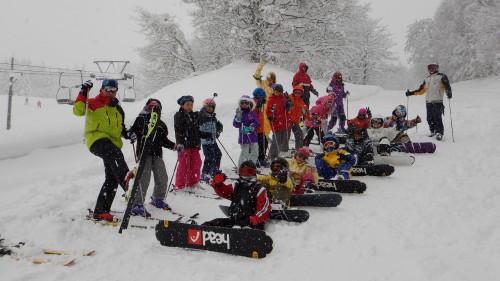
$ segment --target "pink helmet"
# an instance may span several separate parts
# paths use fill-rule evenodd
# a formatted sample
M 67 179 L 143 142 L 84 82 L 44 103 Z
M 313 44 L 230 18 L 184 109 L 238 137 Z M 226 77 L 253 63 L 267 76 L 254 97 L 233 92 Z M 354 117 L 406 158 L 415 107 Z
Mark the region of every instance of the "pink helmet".
M 304 154 L 308 157 L 312 156 L 311 155 L 310 151 L 308 151 L 310 150 L 304 147 L 302 147 L 298 149 L 297 152 L 297 153 L 300 152 Z
M 366 115 L 367 113 L 367 112 L 366 108 L 360 108 L 358 112 L 358 115 Z
M 208 98 L 204 100 L 202 104 L 203 107 L 205 107 L 209 104 L 213 105 L 215 108 L 216 104 L 213 98 Z

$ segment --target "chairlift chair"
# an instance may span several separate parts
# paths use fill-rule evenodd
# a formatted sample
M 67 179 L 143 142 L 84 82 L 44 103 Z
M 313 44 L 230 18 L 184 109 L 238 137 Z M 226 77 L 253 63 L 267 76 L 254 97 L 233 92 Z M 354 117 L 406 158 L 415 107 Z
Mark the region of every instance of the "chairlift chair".
M 61 79 L 64 73 L 65 72 L 61 72 L 59 76 L 59 88 L 56 95 L 56 100 L 58 104 L 65 104 L 72 105 L 75 103 L 76 97 L 73 97 L 72 92 L 73 89 L 78 89 L 82 85 L 66 86 L 61 84 Z M 83 75 L 81 70 L 79 70 L 81 78 L 81 82 L 83 85 Z
M 135 85 L 135 78 L 132 76 L 131 75 L 132 81 L 132 85 L 125 88 L 124 88 L 122 101 L 125 102 L 135 102 L 136 100 L 136 92 L 134 87 Z M 130 74 L 129 77 L 127 78 L 130 78 Z M 128 95 L 127 93 L 128 90 Z

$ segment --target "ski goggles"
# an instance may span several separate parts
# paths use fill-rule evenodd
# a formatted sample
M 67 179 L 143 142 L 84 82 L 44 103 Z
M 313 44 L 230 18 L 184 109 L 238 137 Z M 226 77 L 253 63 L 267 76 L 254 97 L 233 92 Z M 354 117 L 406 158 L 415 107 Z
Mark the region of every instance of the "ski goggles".
M 147 110 L 148 112 L 152 112 L 153 108 L 156 107 L 160 107 L 160 105 L 156 102 L 152 101 L 154 102 L 150 102 L 147 106 Z
M 210 103 L 205 105 L 206 108 L 210 108 L 214 109 L 216 106 L 217 105 L 213 104 Z
M 240 104 L 242 106 L 250 106 L 250 102 L 248 101 L 241 101 Z
M 243 167 L 239 169 L 239 176 L 242 177 L 251 177 L 256 175 L 256 168 L 252 167 Z
M 118 88 L 117 87 L 109 86 L 105 86 L 104 89 L 104 91 L 109 92 L 117 92 L 118 90 Z
M 302 160 L 307 160 L 308 158 L 308 157 L 305 153 L 301 152 L 297 152 L 296 156 L 299 158 L 304 159 Z
M 372 119 L 371 121 L 372 125 L 378 124 L 379 125 L 383 125 L 383 120 L 379 118 L 375 118 L 377 119 Z
M 332 149 L 328 151 L 333 151 L 336 147 L 336 143 L 333 141 L 328 141 L 323 144 L 323 145 L 325 149 L 325 150 Z

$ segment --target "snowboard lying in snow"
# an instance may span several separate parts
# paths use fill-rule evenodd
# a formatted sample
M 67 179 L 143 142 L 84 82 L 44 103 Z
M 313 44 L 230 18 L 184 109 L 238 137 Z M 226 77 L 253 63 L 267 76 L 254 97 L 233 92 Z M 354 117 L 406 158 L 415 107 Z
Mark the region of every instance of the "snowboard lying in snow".
M 314 194 L 306 194 L 300 195 L 290 195 L 290 206 L 297 207 L 311 206 L 312 207 L 335 207 L 339 205 L 342 201 L 342 195 L 334 193 Z
M 385 164 L 376 164 L 374 165 L 357 165 L 352 167 L 352 175 L 355 176 L 388 176 L 392 174 L 395 170 L 395 167 L 391 165 Z
M 366 184 L 360 181 L 356 180 L 342 180 L 324 179 L 320 178 L 318 184 L 313 188 L 320 191 L 324 191 L 344 193 L 363 193 L 367 188 Z
M 432 142 L 413 142 L 411 143 L 404 143 L 399 145 L 398 148 L 402 151 L 400 152 L 411 153 L 434 153 L 436 149 L 436 145 Z
M 413 155 L 406 153 L 400 153 L 394 152 L 390 154 L 392 155 L 386 156 L 374 155 L 374 162 L 376 165 L 379 164 L 385 164 L 397 166 L 408 166 L 412 165 L 415 161 L 415 157 Z
M 262 230 L 247 228 L 229 228 L 187 224 L 165 220 L 158 222 L 155 229 L 156 237 L 162 246 L 185 248 L 224 253 L 229 254 L 260 259 L 265 257 L 273 250 L 273 240 Z
M 307 221 L 309 218 L 309 214 L 307 211 L 294 209 L 292 210 L 288 209 L 286 210 L 271 210 L 269 217 L 269 219 L 278 220 L 284 220 L 289 222 L 293 222 L 300 223 Z M 229 206 L 219 205 L 220 210 L 225 214 L 223 215 L 229 216 Z

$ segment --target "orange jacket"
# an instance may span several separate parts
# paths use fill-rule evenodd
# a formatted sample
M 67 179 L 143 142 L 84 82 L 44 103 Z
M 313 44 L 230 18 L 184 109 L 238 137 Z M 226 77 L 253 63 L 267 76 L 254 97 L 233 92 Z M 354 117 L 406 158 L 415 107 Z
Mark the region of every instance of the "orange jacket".
M 290 122 L 295 124 L 299 124 L 300 123 L 300 119 L 302 116 L 307 119 L 309 115 L 308 108 L 307 106 L 301 98 L 301 97 L 293 95 L 289 96 L 293 103 L 293 107 L 292 108 L 289 112 L 288 114 Z

